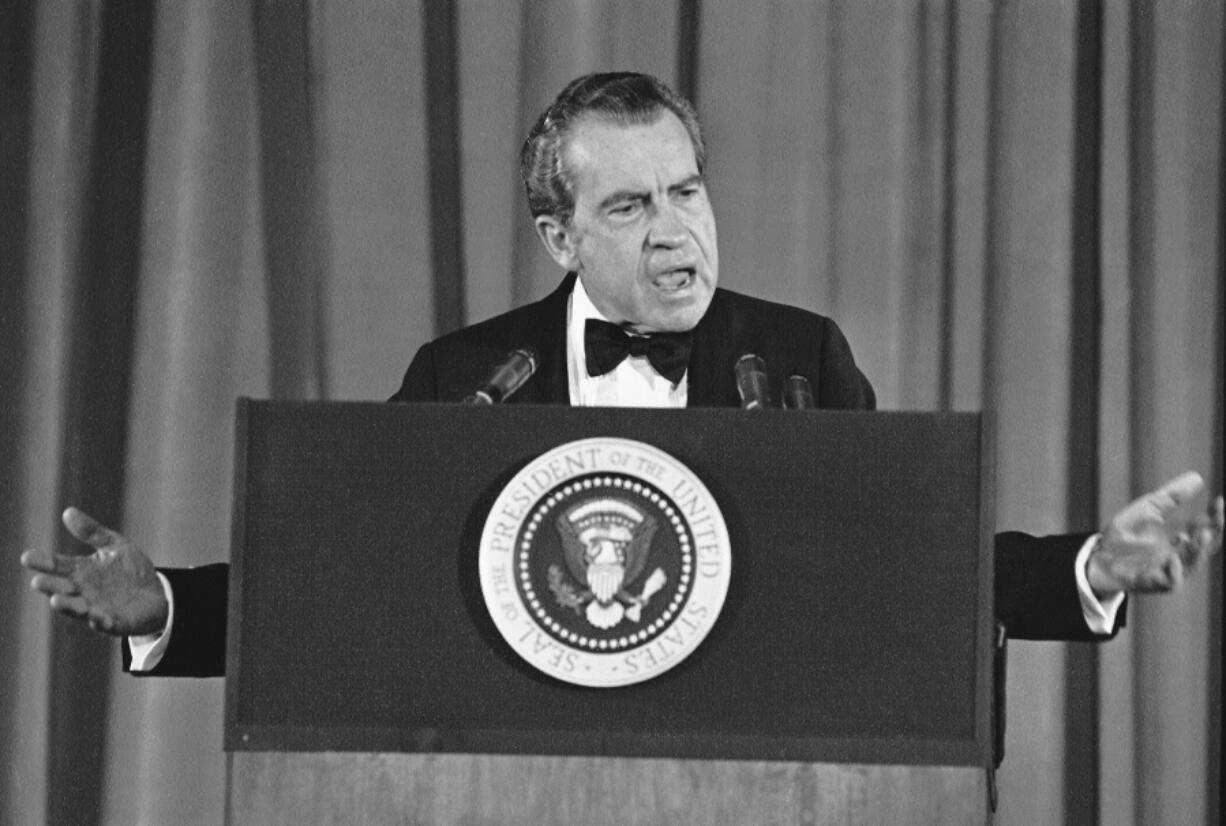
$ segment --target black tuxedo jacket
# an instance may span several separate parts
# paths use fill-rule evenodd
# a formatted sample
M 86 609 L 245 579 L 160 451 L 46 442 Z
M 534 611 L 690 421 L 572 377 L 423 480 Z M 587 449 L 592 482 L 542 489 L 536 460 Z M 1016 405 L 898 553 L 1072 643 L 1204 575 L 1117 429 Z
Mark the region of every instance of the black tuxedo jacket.
M 857 368 L 846 340 L 833 320 L 799 309 L 717 289 L 707 313 L 696 327 L 688 377 L 688 406 L 739 406 L 732 366 L 743 353 L 757 353 L 773 369 L 773 396 L 780 399 L 782 376 L 802 375 L 810 380 L 818 407 L 872 410 L 876 399 L 870 383 Z M 573 273 L 547 298 L 450 334 L 424 345 L 413 359 L 392 401 L 457 402 L 466 397 L 511 350 L 531 343 L 541 357 L 537 372 L 507 403 L 569 404 L 566 347 L 567 306 L 575 277 Z M 1089 640 L 1102 638 L 1090 633 L 1082 615 L 1073 572 L 1075 556 L 1087 535 L 1036 538 L 1017 532 L 996 535 L 995 610 L 1011 638 Z M 216 676 L 224 673 L 228 566 L 211 565 L 192 569 L 165 569 L 176 600 L 174 628 L 166 653 L 151 675 Z M 1116 628 L 1124 624 L 1122 611 Z

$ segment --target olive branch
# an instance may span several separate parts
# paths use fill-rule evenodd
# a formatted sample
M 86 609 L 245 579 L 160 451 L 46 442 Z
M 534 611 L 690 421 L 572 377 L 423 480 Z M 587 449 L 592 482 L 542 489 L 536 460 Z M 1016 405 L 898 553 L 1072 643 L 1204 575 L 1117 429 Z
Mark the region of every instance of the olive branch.
M 548 586 L 560 606 L 570 608 L 577 614 L 581 614 L 581 608 L 591 599 L 591 594 L 587 592 L 579 593 L 567 582 L 561 569 L 556 564 L 549 567 L 548 576 Z

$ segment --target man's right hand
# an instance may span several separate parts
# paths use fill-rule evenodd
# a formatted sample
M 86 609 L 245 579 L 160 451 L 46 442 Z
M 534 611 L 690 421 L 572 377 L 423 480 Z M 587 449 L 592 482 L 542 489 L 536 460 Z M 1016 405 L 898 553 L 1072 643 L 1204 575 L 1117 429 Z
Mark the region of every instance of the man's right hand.
M 80 556 L 26 550 L 21 557 L 21 564 L 35 573 L 31 580 L 32 588 L 48 595 L 51 608 L 62 614 L 88 623 L 92 629 L 119 636 L 138 636 L 161 632 L 166 626 L 169 607 L 152 561 L 124 536 L 103 526 L 77 508 L 69 507 L 62 515 L 63 524 L 74 537 L 96 549 L 92 554 Z

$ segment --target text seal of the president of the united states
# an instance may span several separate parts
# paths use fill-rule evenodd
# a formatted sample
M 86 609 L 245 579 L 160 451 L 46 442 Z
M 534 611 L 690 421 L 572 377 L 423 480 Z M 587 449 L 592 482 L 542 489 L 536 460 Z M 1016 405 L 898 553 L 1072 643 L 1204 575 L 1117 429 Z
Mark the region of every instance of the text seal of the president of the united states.
M 500 492 L 485 523 L 479 551 L 479 576 L 486 605 L 499 632 L 516 653 L 543 673 L 570 683 L 594 687 L 617 687 L 649 680 L 683 661 L 706 637 L 723 607 L 731 572 L 731 552 L 727 528 L 714 498 L 693 471 L 663 451 L 639 441 L 601 436 L 563 444 L 530 461 Z

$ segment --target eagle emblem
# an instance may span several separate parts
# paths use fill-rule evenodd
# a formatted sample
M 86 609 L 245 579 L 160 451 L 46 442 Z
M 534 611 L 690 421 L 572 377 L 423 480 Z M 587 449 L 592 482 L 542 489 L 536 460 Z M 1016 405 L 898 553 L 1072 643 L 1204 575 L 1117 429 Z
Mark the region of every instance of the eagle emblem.
M 719 506 L 700 478 L 674 457 L 646 443 L 611 437 L 593 437 L 561 444 L 529 461 L 508 481 L 491 506 L 480 540 L 478 568 L 486 608 L 500 635 L 524 661 L 547 675 L 574 685 L 605 688 L 636 684 L 653 678 L 683 661 L 707 636 L 723 606 L 731 573 L 731 545 Z
M 607 630 L 625 620 L 640 622 L 642 610 L 668 580 L 664 570 L 658 567 L 649 575 L 636 596 L 631 589 L 646 567 L 652 541 L 657 529 L 657 520 L 625 499 L 606 497 L 587 500 L 560 513 L 555 521 L 570 578 L 556 565 L 550 565 L 549 586 L 558 604 L 582 614 L 595 627 Z M 578 591 L 573 583 L 579 583 Z

